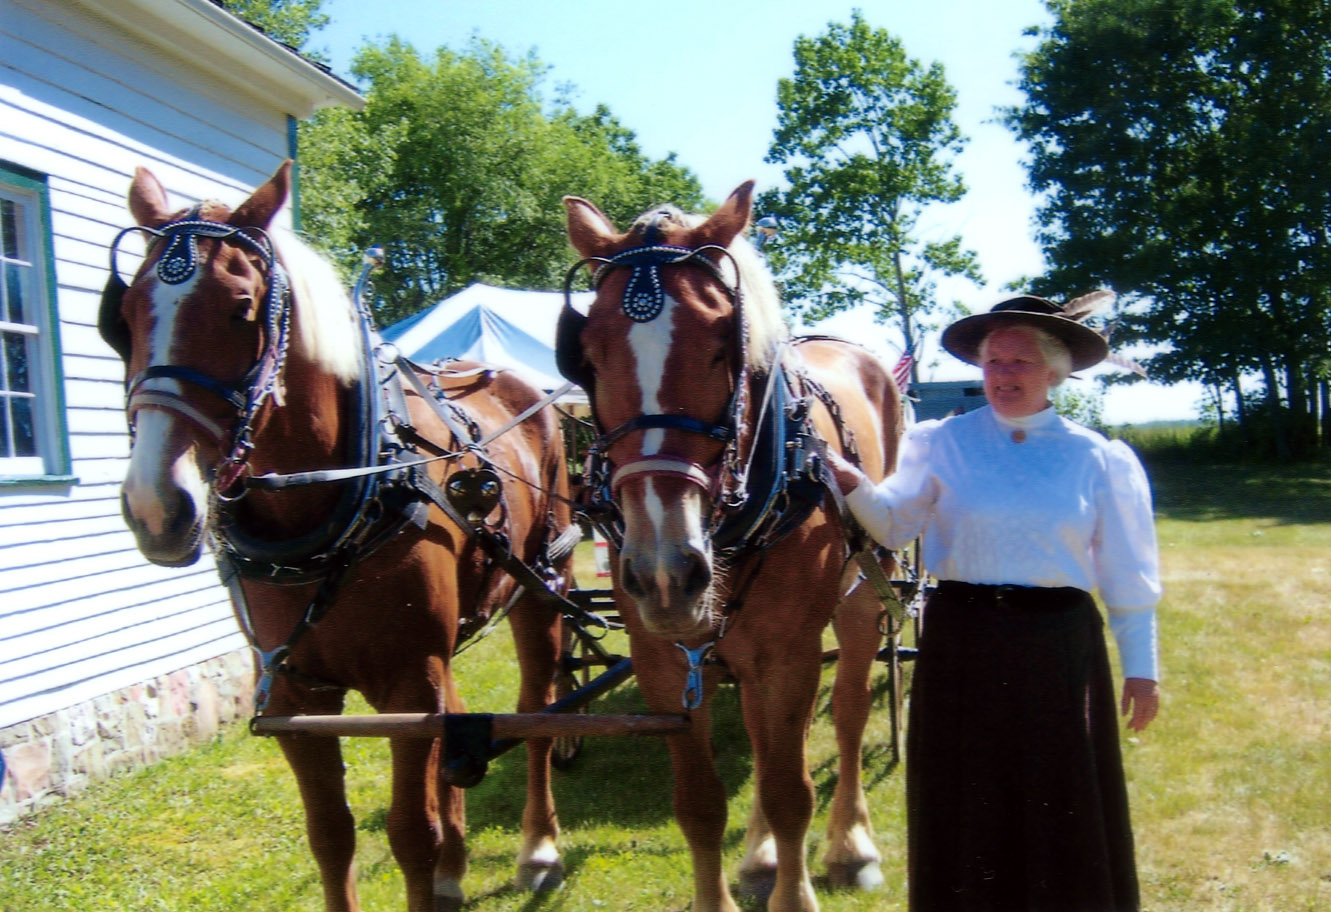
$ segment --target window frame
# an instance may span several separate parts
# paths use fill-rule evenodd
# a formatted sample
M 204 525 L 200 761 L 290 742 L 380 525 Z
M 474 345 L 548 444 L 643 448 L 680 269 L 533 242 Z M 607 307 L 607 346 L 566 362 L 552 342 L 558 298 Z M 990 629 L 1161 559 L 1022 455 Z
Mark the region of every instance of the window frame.
M 0 488 L 5 488 L 77 483 L 72 471 L 66 410 L 49 185 L 46 176 L 9 162 L 0 161 L 0 191 L 26 207 L 27 215 L 20 230 L 27 232 L 33 259 L 30 318 L 36 331 L 27 349 L 32 360 L 28 367 L 34 399 L 33 417 L 36 433 L 37 457 L 8 457 L 0 454 Z

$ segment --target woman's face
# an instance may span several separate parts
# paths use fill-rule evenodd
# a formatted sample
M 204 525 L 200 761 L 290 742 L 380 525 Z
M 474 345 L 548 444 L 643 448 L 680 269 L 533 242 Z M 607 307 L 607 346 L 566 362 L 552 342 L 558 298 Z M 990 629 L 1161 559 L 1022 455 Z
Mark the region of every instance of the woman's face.
M 1056 373 L 1048 364 L 1032 332 L 1023 326 L 996 330 L 989 334 L 981 348 L 985 396 L 991 407 L 1002 416 L 1010 418 L 1026 417 L 1042 410 L 1049 406 L 1049 391 L 1055 382 Z

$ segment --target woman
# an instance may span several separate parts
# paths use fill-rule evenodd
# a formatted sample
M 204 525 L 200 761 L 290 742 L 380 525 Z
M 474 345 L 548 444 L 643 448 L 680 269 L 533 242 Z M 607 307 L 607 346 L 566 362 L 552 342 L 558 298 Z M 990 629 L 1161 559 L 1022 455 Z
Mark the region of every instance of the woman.
M 949 326 L 941 340 L 948 352 L 983 369 L 987 409 L 913 426 L 903 442 L 897 471 L 876 487 L 843 459 L 831 461 L 854 517 L 883 545 L 898 549 L 922 532 L 924 565 L 940 583 L 925 608 L 919 656 L 913 677 L 907 747 L 907 784 L 910 908 L 919 912 L 1116 912 L 1139 909 L 1137 877 L 1102 621 L 1089 592 L 1099 589 L 1119 645 L 1124 684 L 1120 706 L 1134 732 L 1145 729 L 1158 712 L 1155 606 L 1161 592 L 1149 486 L 1132 450 L 1055 414 L 1048 393 L 1073 371 L 1087 369 L 1109 354 L 1103 337 L 1071 316 L 1080 298 L 1065 309 L 1039 297 L 1018 296 Z

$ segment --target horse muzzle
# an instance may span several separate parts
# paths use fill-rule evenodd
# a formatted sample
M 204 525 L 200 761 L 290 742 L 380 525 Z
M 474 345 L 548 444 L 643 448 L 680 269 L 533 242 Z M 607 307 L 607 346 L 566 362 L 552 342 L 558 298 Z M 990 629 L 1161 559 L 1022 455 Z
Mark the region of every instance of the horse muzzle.
M 150 409 L 145 413 L 131 450 L 129 470 L 121 489 L 122 514 L 144 558 L 161 566 L 179 567 L 191 565 L 200 557 L 207 527 L 209 504 L 208 486 L 197 460 L 197 450 L 188 441 L 173 434 L 173 423 L 165 413 Z
M 625 521 L 624 542 L 619 555 L 619 584 L 635 602 L 644 625 L 651 634 L 662 636 L 687 636 L 705 631 L 714 621 L 712 599 L 715 577 L 711 553 L 704 531 L 703 507 L 709 500 L 701 495 L 711 481 L 701 469 L 689 475 L 679 460 L 642 460 L 625 468 L 641 467 L 632 473 L 617 472 L 613 482 Z M 659 461 L 670 465 L 650 465 Z

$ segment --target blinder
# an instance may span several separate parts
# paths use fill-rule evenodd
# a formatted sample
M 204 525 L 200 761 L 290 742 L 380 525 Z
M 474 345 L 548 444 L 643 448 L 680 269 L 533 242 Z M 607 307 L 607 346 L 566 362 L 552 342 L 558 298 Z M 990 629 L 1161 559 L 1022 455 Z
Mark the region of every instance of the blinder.
M 102 292 L 98 315 L 98 330 L 101 337 L 124 362 L 129 362 L 132 342 L 129 327 L 121 313 L 123 299 L 128 287 L 112 266 L 111 274 Z

